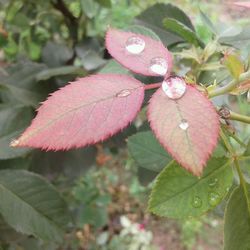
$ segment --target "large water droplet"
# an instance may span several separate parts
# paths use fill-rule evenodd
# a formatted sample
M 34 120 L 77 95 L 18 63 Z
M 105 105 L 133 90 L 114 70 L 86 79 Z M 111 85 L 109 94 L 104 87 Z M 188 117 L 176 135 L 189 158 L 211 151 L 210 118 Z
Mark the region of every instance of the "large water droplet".
M 13 139 L 10 144 L 11 147 L 15 147 L 18 146 L 19 142 L 19 140 L 15 139 Z
M 168 69 L 168 65 L 167 61 L 163 58 L 159 57 L 154 57 L 156 58 L 151 59 L 150 64 L 150 70 L 155 73 L 159 75 L 163 75 L 162 76 L 166 75 Z
M 208 200 L 209 198 L 209 204 L 212 206 L 216 206 L 219 202 L 220 198 L 219 194 L 215 192 L 211 192 L 209 195 Z
M 179 123 L 179 127 L 183 130 L 187 130 L 189 126 L 188 122 L 186 121 L 188 120 L 182 119 L 180 125 Z
M 200 197 L 199 196 L 195 196 L 192 201 L 192 205 L 194 208 L 198 208 L 202 206 L 202 201 Z
M 173 99 L 177 99 L 181 98 L 184 94 L 186 90 L 186 83 L 182 78 L 178 77 L 172 77 L 168 79 L 163 81 L 162 86 L 162 88 L 165 93 L 169 98 Z
M 126 97 L 130 95 L 131 93 L 131 91 L 127 89 L 125 89 L 121 91 L 115 96 L 120 97 Z
M 139 54 L 144 50 L 145 46 L 145 41 L 139 37 L 135 36 L 133 36 L 129 38 L 128 39 L 126 42 L 126 49 L 129 53 L 134 54 Z
M 218 179 L 216 178 L 212 179 L 211 179 L 208 185 L 209 185 L 210 188 L 213 188 L 217 186 L 218 184 Z

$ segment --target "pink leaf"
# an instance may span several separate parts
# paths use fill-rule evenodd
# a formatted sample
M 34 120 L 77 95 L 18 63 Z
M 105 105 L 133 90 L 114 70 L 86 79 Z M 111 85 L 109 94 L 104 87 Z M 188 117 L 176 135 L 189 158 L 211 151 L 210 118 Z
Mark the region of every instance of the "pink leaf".
M 188 85 L 185 94 L 180 99 L 174 100 L 168 98 L 161 88 L 157 90 L 151 99 L 149 106 L 148 115 L 151 127 L 158 139 L 168 152 L 185 168 L 197 176 L 201 175 L 203 168 L 205 165 L 216 144 L 219 133 L 219 118 L 214 108 L 209 100 L 200 92 L 194 87 Z
M 101 141 L 112 135 L 125 127 L 134 119 L 142 104 L 144 96 L 144 89 L 143 84 L 131 77 L 123 75 L 107 74 L 102 74 L 79 79 L 63 88 L 53 93 L 43 104 L 38 110 L 38 114 L 30 126 L 12 146 L 25 146 L 45 149 L 50 150 L 62 150 L 81 147 Z
M 234 5 L 241 7 L 250 8 L 250 2 L 233 2 Z
M 120 63 L 127 68 L 136 73 L 142 74 L 148 76 L 170 75 L 171 71 L 173 62 L 172 61 L 172 57 L 169 51 L 164 47 L 162 43 L 151 38 L 143 35 L 129 32 L 125 32 L 118 30 L 110 28 L 107 32 L 106 37 L 106 46 L 110 54 Z M 130 38 L 137 38 L 143 42 L 145 42 L 144 50 L 140 53 L 131 53 L 125 48 L 128 44 Z M 160 60 L 163 67 L 154 69 L 154 67 L 152 71 L 152 65 L 160 59 Z M 137 47 L 135 50 L 140 49 L 141 49 Z M 164 72 L 164 68 L 167 70 Z

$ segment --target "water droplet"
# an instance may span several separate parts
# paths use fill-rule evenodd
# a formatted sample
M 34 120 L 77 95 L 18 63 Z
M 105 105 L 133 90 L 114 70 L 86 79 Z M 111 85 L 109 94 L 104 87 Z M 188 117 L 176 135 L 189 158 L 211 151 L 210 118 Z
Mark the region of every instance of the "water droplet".
M 208 185 L 209 185 L 210 188 L 212 188 L 216 187 L 218 183 L 218 179 L 216 178 L 212 179 L 211 179 Z
M 177 99 L 181 98 L 184 94 L 186 90 L 186 83 L 182 78 L 178 77 L 172 77 L 168 79 L 163 81 L 162 86 L 162 88 L 165 93 L 169 98 L 173 99 Z
M 156 58 L 151 59 L 150 64 L 150 70 L 155 73 L 159 75 L 163 75 L 162 76 L 166 75 L 168 69 L 168 65 L 167 61 L 163 58 L 159 57 L 154 57 Z
M 209 204 L 212 206 L 216 206 L 219 202 L 220 198 L 219 194 L 215 192 L 211 192 L 209 195 Z
M 202 201 L 200 197 L 196 196 L 195 196 L 192 201 L 192 205 L 194 208 L 198 208 L 202 206 Z
M 181 124 L 180 122 L 179 127 L 183 130 L 187 130 L 189 126 L 188 122 L 186 121 L 188 120 L 182 119 Z
M 129 53 L 134 54 L 139 54 L 144 50 L 145 46 L 145 41 L 139 37 L 135 36 L 133 36 L 129 38 L 128 39 L 126 42 L 126 49 Z
M 131 93 L 131 91 L 127 89 L 125 89 L 121 91 L 115 96 L 120 97 L 126 97 L 130 95 Z
M 15 139 L 11 141 L 10 145 L 11 147 L 15 147 L 18 146 L 19 142 L 19 140 Z

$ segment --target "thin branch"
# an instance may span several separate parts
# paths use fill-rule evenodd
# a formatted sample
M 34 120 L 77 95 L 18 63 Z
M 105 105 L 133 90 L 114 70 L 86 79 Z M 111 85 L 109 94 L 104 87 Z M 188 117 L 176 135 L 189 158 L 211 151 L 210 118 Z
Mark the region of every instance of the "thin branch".
M 250 117 L 248 116 L 236 113 L 237 112 L 230 111 L 230 115 L 229 119 L 232 120 L 240 121 L 246 123 L 250 124 Z
M 153 84 L 149 84 L 144 86 L 144 89 L 147 90 L 158 88 L 163 84 L 161 83 L 155 83 Z
M 246 182 L 243 175 L 239 164 L 238 157 L 236 154 L 234 149 L 227 138 L 222 129 L 220 135 L 225 144 L 225 145 L 230 153 L 233 159 L 234 164 L 238 174 L 240 180 L 240 184 L 243 190 L 245 198 L 246 198 L 247 205 L 249 216 L 250 214 L 250 203 L 247 186 L 246 187 Z
M 246 71 L 248 72 L 243 73 L 240 75 L 238 80 L 233 80 L 228 84 L 222 87 L 220 87 L 210 91 L 209 92 L 208 94 L 210 98 L 221 95 L 228 93 L 234 89 L 239 83 L 244 81 L 248 79 L 250 79 L 250 71 Z
M 216 108 L 218 113 L 220 116 L 222 118 L 226 120 L 234 120 L 250 124 L 250 117 L 245 115 L 240 114 L 232 111 L 228 108 L 226 106 L 222 106 L 222 107 L 219 108 L 219 107 Z
M 56 9 L 61 12 L 65 19 L 65 22 L 68 28 L 72 38 L 74 41 L 74 43 L 77 42 L 78 38 L 78 20 L 68 9 L 63 1 L 64 0 L 54 0 L 56 1 L 51 1 L 51 3 L 55 9 Z

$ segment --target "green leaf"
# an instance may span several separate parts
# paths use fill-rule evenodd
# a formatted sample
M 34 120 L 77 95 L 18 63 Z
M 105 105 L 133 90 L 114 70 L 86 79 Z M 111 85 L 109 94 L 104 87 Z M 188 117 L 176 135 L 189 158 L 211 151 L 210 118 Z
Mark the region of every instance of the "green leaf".
M 34 88 L 34 83 L 36 74 L 38 73 L 42 70 L 46 69 L 47 67 L 43 64 L 34 63 L 29 61 L 21 61 L 16 64 L 12 65 L 9 67 L 7 69 L 8 76 L 6 77 L 2 77 L 0 78 L 0 82 L 4 82 L 6 84 L 21 88 L 23 88 L 27 90 L 33 90 Z
M 137 25 L 134 25 L 130 26 L 124 29 L 125 31 L 129 31 L 134 33 L 139 34 L 150 37 L 151 38 L 155 40 L 161 41 L 160 37 L 153 31 L 150 29 L 143 26 Z
M 220 39 L 228 37 L 236 36 L 240 34 L 242 32 L 242 28 L 239 26 L 227 25 L 229 26 L 225 25 L 222 24 L 221 27 L 221 32 L 219 32 L 218 37 Z
M 236 31 L 238 30 L 236 28 L 233 35 L 232 32 L 230 36 L 226 36 L 220 37 L 218 41 L 225 44 L 231 45 L 238 48 L 244 47 L 246 44 L 250 42 L 250 26 L 247 26 L 242 29 L 244 30 L 239 29 L 240 33 Z
M 0 154 L 0 159 L 4 160 L 7 159 L 11 159 L 22 156 L 26 154 L 32 150 L 29 148 L 18 148 L 18 149 L 10 147 L 10 143 L 16 138 L 23 132 L 23 130 L 19 130 L 17 131 L 16 131 L 0 137 L 0 149 L 1 147 Z
M 136 17 L 136 23 L 149 28 L 153 30 L 161 39 L 164 44 L 168 46 L 169 45 L 179 42 L 183 41 L 183 39 L 167 31 L 166 30 L 163 25 L 162 22 L 164 18 L 171 18 L 175 19 L 188 27 L 192 30 L 194 30 L 194 28 L 189 18 L 182 10 L 171 4 L 168 4 L 158 3 L 142 12 L 139 16 Z
M 224 250 L 248 250 L 250 245 L 250 215 L 248 211 L 248 205 L 245 198 L 244 193 L 241 187 L 237 187 L 231 195 L 226 208 L 225 212 L 224 235 Z M 250 185 L 247 185 L 248 191 L 250 190 Z
M 43 95 L 41 95 L 38 93 L 18 87 L 8 84 L 4 83 L 0 83 L 0 93 L 3 94 L 4 98 L 4 102 L 16 103 L 21 104 L 28 106 L 30 106 L 36 108 L 38 104 L 42 101 L 43 97 Z
M 106 225 L 108 221 L 108 216 L 107 209 L 103 206 L 99 207 L 94 204 L 92 204 L 90 205 L 85 206 L 81 209 L 79 209 L 76 220 L 77 222 L 77 226 L 81 228 L 86 224 L 89 224 L 93 226 L 97 229 L 98 228 L 100 228 Z
M 88 71 L 94 70 L 104 65 L 106 61 L 100 55 L 100 46 L 98 42 L 94 39 L 85 39 L 85 41 L 81 43 L 77 44 L 75 50 L 77 55 L 81 60 L 83 67 Z
M 144 132 L 140 132 L 128 138 L 128 148 L 132 156 L 139 165 L 150 170 L 158 172 L 162 170 L 171 160 L 171 158 L 166 151 L 160 144 L 155 137 L 151 131 L 148 131 Z
M 103 74 L 109 73 L 113 73 L 115 72 L 117 74 L 126 74 L 130 75 L 129 70 L 123 67 L 123 66 L 113 59 L 112 59 L 110 60 L 109 60 L 107 64 L 98 72 L 101 73 L 105 73 Z
M 16 131 L 16 130 L 25 128 L 30 122 L 33 117 L 33 110 L 29 107 L 22 106 L 2 105 L 0 103 L 0 136 L 5 135 L 9 134 L 8 133 Z
M 250 156 L 250 139 L 249 142 L 248 141 L 247 147 L 244 153 L 244 156 Z
M 224 158 L 211 158 L 209 161 L 201 178 L 199 179 L 188 172 L 181 167 L 175 162 L 170 163 L 158 176 L 152 191 L 149 203 L 149 210 L 157 215 L 180 219 L 191 217 L 198 217 L 219 204 L 226 194 L 232 183 L 233 176 L 228 159 Z
M 200 15 L 203 22 L 210 30 L 213 34 L 217 34 L 217 30 L 213 23 L 211 21 L 208 17 L 204 12 L 200 10 Z
M 62 241 L 63 231 L 69 221 L 68 211 L 64 202 L 53 186 L 40 176 L 23 170 L 0 170 L 0 211 L 5 221 L 17 231 L 29 235 L 35 236 L 45 241 L 53 241 L 58 242 Z
M 111 0 L 95 0 L 96 2 L 100 4 L 100 5 L 104 7 L 109 8 L 113 5 L 112 4 Z
M 47 80 L 53 77 L 58 76 L 66 75 L 71 74 L 76 74 L 76 75 L 84 72 L 83 70 L 78 67 L 74 66 L 64 66 L 55 68 L 47 69 L 46 69 L 40 72 L 36 75 L 36 80 L 39 81 L 43 80 Z
M 22 156 L 30 152 L 30 149 L 21 148 L 17 149 L 12 148 L 9 146 L 10 142 L 18 136 L 19 136 L 22 131 L 23 133 L 24 128 L 29 124 L 33 116 L 33 111 L 31 108 L 22 106 L 0 105 L 0 149 L 1 147 L 0 154 L 0 159 L 12 159 L 17 157 Z
M 222 68 L 223 68 L 225 67 L 221 64 L 219 63 L 221 62 L 211 62 L 203 64 L 200 68 L 201 71 L 214 71 L 218 70 Z
M 244 71 L 244 65 L 242 61 L 240 59 L 236 54 L 232 54 L 227 56 L 226 55 L 224 63 L 232 76 L 233 77 L 236 79 L 238 79 L 241 73 L 242 74 Z
M 81 0 L 81 6 L 84 13 L 87 17 L 91 19 L 92 18 L 97 14 L 97 7 L 98 7 L 96 3 L 92 0 Z
M 182 23 L 172 18 L 166 18 L 164 19 L 163 20 L 163 24 L 165 28 L 173 33 L 174 33 L 183 38 L 187 42 L 196 46 L 203 46 L 203 44 L 197 36 L 195 32 L 193 30 L 186 26 Z
M 50 67 L 59 67 L 66 64 L 73 56 L 73 50 L 68 47 L 67 46 L 62 44 L 58 44 L 54 42 L 49 41 L 44 47 L 42 51 L 42 61 L 48 65 Z

